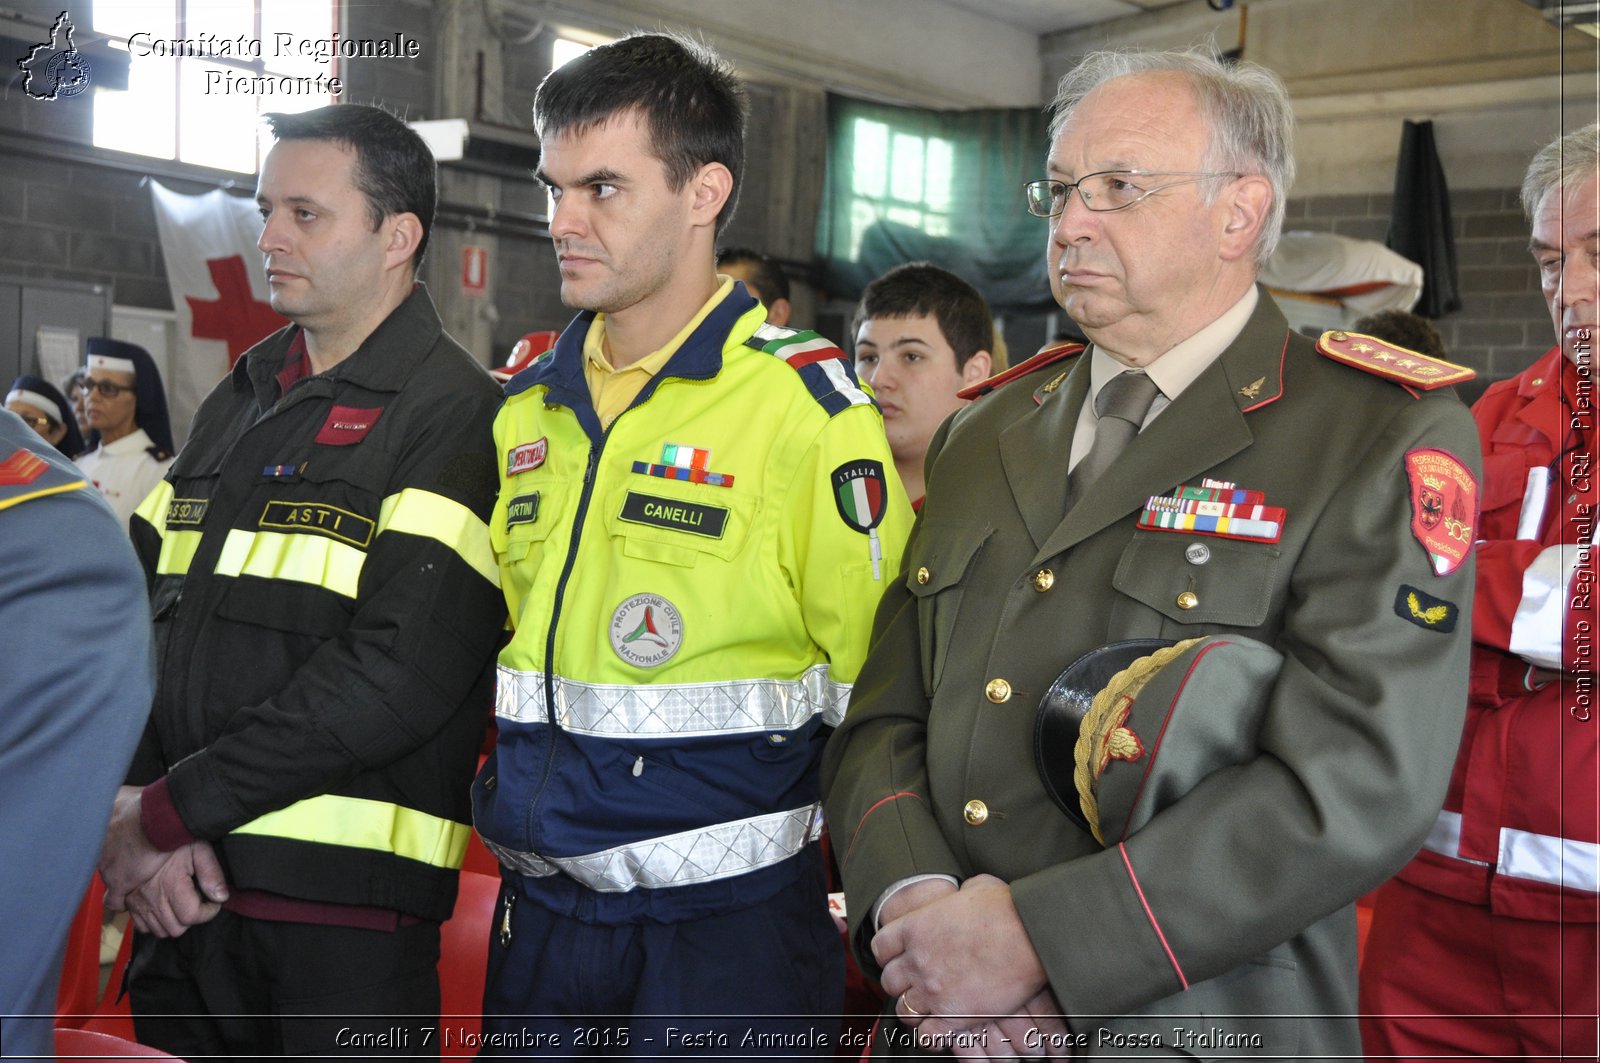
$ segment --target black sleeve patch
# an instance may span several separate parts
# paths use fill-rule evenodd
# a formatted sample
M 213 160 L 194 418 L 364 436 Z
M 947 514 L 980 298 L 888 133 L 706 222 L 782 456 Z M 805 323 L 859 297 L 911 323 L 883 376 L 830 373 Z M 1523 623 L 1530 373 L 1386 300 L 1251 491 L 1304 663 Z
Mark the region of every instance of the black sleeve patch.
M 1456 625 L 1459 613 L 1458 607 L 1453 603 L 1433 596 L 1413 586 L 1401 585 L 1398 589 L 1394 607 L 1398 616 L 1428 630 L 1446 633 L 1453 631 Z

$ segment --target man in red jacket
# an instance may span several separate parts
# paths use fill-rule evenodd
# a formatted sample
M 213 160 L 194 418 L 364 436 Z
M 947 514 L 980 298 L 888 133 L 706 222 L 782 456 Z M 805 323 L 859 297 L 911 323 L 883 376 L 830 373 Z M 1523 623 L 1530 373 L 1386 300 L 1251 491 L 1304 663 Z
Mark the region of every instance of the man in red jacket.
M 1532 222 L 1532 247 L 1558 343 L 1523 373 L 1491 387 L 1473 409 L 1484 451 L 1483 509 L 1477 559 L 1470 700 L 1463 741 L 1443 810 L 1421 853 L 1379 894 L 1361 981 L 1364 1047 L 1369 1056 L 1595 1057 L 1597 1049 L 1600 884 L 1600 718 L 1596 698 L 1596 557 L 1591 550 L 1596 512 L 1594 348 L 1600 317 L 1600 126 L 1593 125 L 1551 143 L 1534 158 L 1522 187 L 1522 202 Z

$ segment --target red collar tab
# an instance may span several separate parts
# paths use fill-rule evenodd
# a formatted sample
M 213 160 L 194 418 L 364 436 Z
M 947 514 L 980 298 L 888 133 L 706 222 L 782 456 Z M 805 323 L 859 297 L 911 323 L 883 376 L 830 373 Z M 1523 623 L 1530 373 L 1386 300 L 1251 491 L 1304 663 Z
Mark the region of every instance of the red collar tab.
M 332 445 L 350 445 L 360 442 L 374 426 L 383 412 L 383 408 L 359 408 L 335 405 L 314 439 L 317 444 Z
M 1086 348 L 1084 344 L 1070 342 L 1045 349 L 1015 366 L 976 384 L 958 391 L 957 396 L 963 399 L 973 399 L 981 397 L 1012 381 L 1080 353 Z
M 1472 369 L 1393 345 L 1370 335 L 1336 330 L 1324 332 L 1316 343 L 1319 353 L 1368 373 L 1422 390 L 1430 390 L 1471 380 L 1477 373 Z

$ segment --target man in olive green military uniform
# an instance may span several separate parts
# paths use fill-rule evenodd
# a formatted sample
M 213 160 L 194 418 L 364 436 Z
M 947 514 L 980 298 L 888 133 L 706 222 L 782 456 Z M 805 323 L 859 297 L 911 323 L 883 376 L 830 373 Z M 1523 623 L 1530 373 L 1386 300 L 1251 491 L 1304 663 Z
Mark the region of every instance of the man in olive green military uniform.
M 1226 68 L 1205 55 L 1094 54 L 1061 82 L 1046 179 L 1027 187 L 1029 210 L 1050 220 L 1048 255 L 1053 294 L 1092 342 L 1086 353 L 1047 352 L 997 379 L 935 435 L 927 460 L 928 494 L 899 577 L 882 600 L 871 652 L 823 766 L 828 812 L 850 902 L 852 942 L 895 1001 L 874 1059 L 910 1042 L 962 1052 L 1357 1057 L 1354 900 L 1396 870 L 1419 847 L 1441 802 L 1460 730 L 1466 692 L 1478 447 L 1470 416 L 1444 385 L 1470 372 L 1338 332 L 1315 344 L 1292 331 L 1254 278 L 1277 239 L 1293 169 L 1289 101 L 1275 76 L 1247 62 Z M 1099 842 L 1050 800 L 1033 763 L 1035 708 L 1057 674 L 1084 653 L 1115 641 L 1244 635 L 1282 654 L 1281 670 L 1253 679 L 1260 720 L 1252 747 L 1144 820 Z M 1102 749 L 1097 770 L 1149 772 L 1164 732 L 1135 721 Z

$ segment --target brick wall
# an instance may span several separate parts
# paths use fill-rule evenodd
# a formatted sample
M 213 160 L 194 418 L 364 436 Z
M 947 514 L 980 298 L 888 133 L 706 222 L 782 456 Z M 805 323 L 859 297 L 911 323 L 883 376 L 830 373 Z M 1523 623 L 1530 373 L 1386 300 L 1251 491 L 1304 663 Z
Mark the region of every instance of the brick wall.
M 1516 189 L 1468 189 L 1451 192 L 1451 204 L 1462 307 L 1435 322 L 1451 359 L 1477 369 L 1485 382 L 1513 376 L 1552 345 L 1553 327 L 1539 288 L 1537 273 L 1527 249 L 1529 226 L 1523 216 Z M 1307 196 L 1289 200 L 1285 230 L 1309 230 L 1383 242 L 1387 232 L 1392 202 L 1389 194 Z
M 43 139 L 14 139 L 26 157 L 12 157 L 0 177 L 0 273 L 110 284 L 117 305 L 169 310 L 172 306 L 149 190 L 140 183 L 146 172 L 194 174 L 195 180 L 159 177 L 165 185 L 195 195 L 232 179 L 251 190 L 254 179 L 92 149 L 92 93 L 50 102 L 32 101 L 16 90 L 0 98 L 0 135 L 63 139 L 88 161 L 65 159 Z M 417 0 L 349 7 L 351 37 L 381 37 L 400 31 L 424 43 L 417 60 L 356 60 L 344 64 L 345 102 L 376 102 L 410 119 L 435 118 L 436 80 L 441 75 L 435 7 Z M 559 300 L 559 276 L 549 239 L 489 228 L 467 238 L 491 247 L 491 338 L 473 353 L 491 363 L 503 362 L 515 340 L 529 330 L 563 327 L 573 315 Z M 785 165 L 793 147 L 779 144 L 773 129 L 784 89 L 751 83 L 752 114 L 747 141 L 747 175 L 738 211 L 721 242 L 764 247 L 769 229 L 770 166 Z M 443 167 L 440 176 L 440 202 L 491 206 L 500 211 L 542 216 L 546 209 L 544 190 L 531 179 L 490 179 L 484 194 L 484 178 Z M 548 34 L 529 46 L 505 50 L 499 120 L 527 128 L 535 89 L 549 68 Z M 429 255 L 422 274 L 437 298 L 459 283 L 459 252 L 441 245 Z M 447 327 L 463 332 L 445 309 Z

